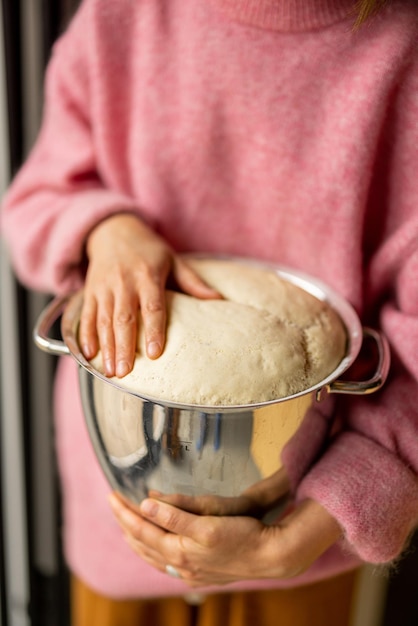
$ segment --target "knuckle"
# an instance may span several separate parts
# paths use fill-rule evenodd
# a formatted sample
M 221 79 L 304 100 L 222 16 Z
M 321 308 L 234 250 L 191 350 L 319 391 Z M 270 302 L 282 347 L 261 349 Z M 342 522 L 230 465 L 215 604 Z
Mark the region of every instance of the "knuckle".
M 145 313 L 160 313 L 164 311 L 164 306 L 162 300 L 157 298 L 152 298 L 154 299 L 147 300 L 142 307 L 142 308 Z
M 215 547 L 219 543 L 220 537 L 220 529 L 218 524 L 214 520 L 208 522 L 202 530 L 202 534 L 201 539 L 202 542 L 206 547 L 211 548 Z
M 125 310 L 121 310 L 116 313 L 114 319 L 114 326 L 131 326 L 135 325 L 136 321 L 136 315 L 131 311 Z
M 182 550 L 178 555 L 175 566 L 179 569 L 181 570 L 185 570 L 189 572 L 189 574 L 193 574 L 190 570 L 190 565 L 188 559 L 186 555 Z
M 112 325 L 112 319 L 110 313 L 106 312 L 102 312 L 98 315 L 97 322 L 97 327 L 99 331 L 102 330 L 108 330 Z

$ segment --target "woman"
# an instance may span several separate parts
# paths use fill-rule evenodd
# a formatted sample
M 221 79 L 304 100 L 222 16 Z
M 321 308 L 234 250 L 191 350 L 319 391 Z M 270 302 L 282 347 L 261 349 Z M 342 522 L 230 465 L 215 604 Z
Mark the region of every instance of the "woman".
M 330 284 L 354 305 L 363 321 L 382 328 L 392 345 L 394 365 L 390 381 L 377 398 L 337 402 L 332 415 L 320 415 L 305 434 L 304 454 L 287 454 L 282 486 L 294 494 L 294 510 L 278 525 L 268 528 L 250 517 L 193 515 L 151 498 L 136 511 L 113 496 L 110 502 L 119 525 L 111 515 L 107 499 L 108 488 L 95 459 L 84 427 L 74 366 L 68 359 L 60 364 L 56 385 L 57 449 L 63 487 L 65 553 L 74 578 L 73 624 L 133 624 L 141 618 L 157 624 L 157 613 L 149 616 L 151 598 L 166 598 L 151 605 L 156 612 L 178 611 L 182 621 L 197 616 L 180 598 L 196 587 L 208 596 L 198 610 L 200 624 L 224 623 L 243 624 L 257 612 L 257 624 L 288 624 L 347 624 L 355 571 L 362 562 L 390 563 L 401 555 L 418 520 L 418 415 L 412 400 L 417 390 L 416 336 L 418 304 L 415 286 L 418 228 L 417 150 L 418 10 L 412 2 L 393 1 L 359 27 L 353 0 L 85 0 L 55 49 L 47 73 L 44 120 L 37 143 L 7 195 L 2 209 L 2 224 L 19 278 L 31 288 L 60 293 L 86 286 L 79 340 L 88 359 L 101 347 L 108 375 L 124 376 L 133 365 L 138 306 L 146 332 L 149 358 L 158 358 L 164 348 L 165 326 L 164 285 L 170 273 L 183 291 L 200 298 L 217 297 L 177 255 L 182 252 L 199 251 L 244 255 L 300 268 Z M 363 4 L 359 20 L 376 8 L 372 2 Z

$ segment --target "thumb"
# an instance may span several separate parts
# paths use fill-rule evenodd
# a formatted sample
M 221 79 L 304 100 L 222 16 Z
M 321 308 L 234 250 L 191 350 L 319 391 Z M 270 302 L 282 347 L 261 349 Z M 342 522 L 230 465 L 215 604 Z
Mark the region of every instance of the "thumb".
M 200 516 L 190 513 L 166 503 L 155 500 L 151 498 L 147 498 L 140 504 L 139 511 L 144 518 L 163 529 L 174 534 L 186 536 L 192 539 L 197 539 L 201 531 L 202 518 Z
M 185 293 L 201 299 L 222 299 L 222 295 L 215 289 L 210 286 L 185 262 L 176 256 L 173 266 L 173 275 L 180 289 Z

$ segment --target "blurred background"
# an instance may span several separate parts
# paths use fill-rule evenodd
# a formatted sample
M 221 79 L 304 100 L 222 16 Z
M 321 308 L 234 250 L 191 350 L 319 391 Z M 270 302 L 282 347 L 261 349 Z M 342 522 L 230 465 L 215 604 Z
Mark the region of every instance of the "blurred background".
M 0 626 L 67 626 L 69 622 L 68 576 L 60 549 L 60 496 L 54 455 L 51 401 L 52 383 L 55 364 L 53 358 L 40 352 L 32 342 L 32 329 L 47 300 L 46 296 L 29 292 L 17 284 L 9 265 L 6 251 L 0 241 Z M 36 137 L 42 113 L 43 74 L 53 42 L 64 28 L 80 0 L 2 0 L 0 16 L 0 191 L 2 195 L 22 162 Z M 408 555 L 389 573 L 368 566 L 364 571 L 359 587 L 352 626 L 418 626 L 418 602 L 415 597 L 418 586 L 418 540 L 414 538 Z

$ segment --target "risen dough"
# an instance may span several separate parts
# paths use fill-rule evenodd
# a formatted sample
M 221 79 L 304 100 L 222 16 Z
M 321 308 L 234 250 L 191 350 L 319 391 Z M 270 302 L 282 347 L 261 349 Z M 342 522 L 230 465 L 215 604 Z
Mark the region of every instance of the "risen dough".
M 345 353 L 346 335 L 341 319 L 329 306 L 298 287 L 280 278 L 275 272 L 256 266 L 221 260 L 195 259 L 189 262 L 206 282 L 217 289 L 223 296 L 223 300 L 201 300 L 172 291 L 167 292 L 168 321 L 166 346 L 161 357 L 153 361 L 145 356 L 144 337 L 140 331 L 138 351 L 132 372 L 116 382 L 145 396 L 171 402 L 208 406 L 256 404 L 289 396 L 309 388 L 323 379 L 335 369 Z M 102 372 L 100 354 L 91 363 Z

